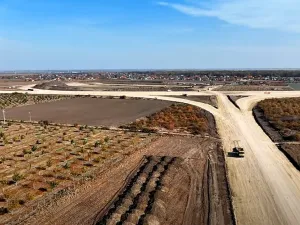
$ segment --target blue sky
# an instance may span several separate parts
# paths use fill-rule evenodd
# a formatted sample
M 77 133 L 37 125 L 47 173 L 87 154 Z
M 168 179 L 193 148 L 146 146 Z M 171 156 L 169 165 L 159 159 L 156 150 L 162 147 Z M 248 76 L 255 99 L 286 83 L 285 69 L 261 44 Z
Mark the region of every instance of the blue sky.
M 300 50 L 300 0 L 168 0 L 164 1 L 146 0 L 12 0 L 0 0 L 0 70 L 55 69 L 192 69 L 219 68 L 300 68 L 299 60 Z

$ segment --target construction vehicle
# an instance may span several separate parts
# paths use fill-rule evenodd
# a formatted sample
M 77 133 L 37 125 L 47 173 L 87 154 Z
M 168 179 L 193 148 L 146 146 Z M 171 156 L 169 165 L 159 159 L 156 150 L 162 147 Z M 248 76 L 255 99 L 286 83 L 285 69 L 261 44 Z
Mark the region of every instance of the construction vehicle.
M 230 152 L 230 156 L 235 157 L 239 157 L 243 158 L 244 156 L 244 150 L 241 146 L 240 148 L 239 142 L 240 142 L 239 140 L 235 140 L 234 142 L 233 140 L 233 150 L 234 151 Z

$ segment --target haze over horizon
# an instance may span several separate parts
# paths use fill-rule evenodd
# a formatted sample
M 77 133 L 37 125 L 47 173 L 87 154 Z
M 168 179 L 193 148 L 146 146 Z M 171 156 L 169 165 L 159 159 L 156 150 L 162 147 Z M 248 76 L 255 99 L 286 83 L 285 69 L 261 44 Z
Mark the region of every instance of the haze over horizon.
M 300 2 L 296 0 L 228 0 L 224 1 L 218 0 L 181 0 L 159 1 L 152 0 L 136 1 L 130 0 L 126 1 L 118 0 L 103 1 L 89 0 L 84 1 L 74 0 L 47 0 L 43 1 L 35 0 L 0 0 L 0 71 L 9 70 L 51 70 L 102 69 L 106 68 L 113 69 L 199 69 L 220 68 L 224 69 L 239 68 L 299 68 L 298 57 L 300 50 L 300 41 L 299 37 L 300 29 Z

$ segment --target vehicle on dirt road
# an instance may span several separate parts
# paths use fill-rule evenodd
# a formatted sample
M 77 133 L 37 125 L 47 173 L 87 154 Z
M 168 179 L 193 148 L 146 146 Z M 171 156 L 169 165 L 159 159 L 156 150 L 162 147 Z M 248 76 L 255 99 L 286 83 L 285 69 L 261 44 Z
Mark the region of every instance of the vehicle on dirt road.
M 234 145 L 232 152 L 229 152 L 228 155 L 232 157 L 238 157 L 243 158 L 244 156 L 244 150 L 241 146 L 240 148 L 239 142 L 240 141 L 237 140 L 233 141 L 233 147 Z

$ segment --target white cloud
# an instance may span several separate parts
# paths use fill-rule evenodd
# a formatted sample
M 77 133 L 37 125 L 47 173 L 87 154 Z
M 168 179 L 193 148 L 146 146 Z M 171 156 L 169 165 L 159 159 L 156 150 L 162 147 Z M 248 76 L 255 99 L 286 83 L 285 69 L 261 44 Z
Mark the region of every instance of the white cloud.
M 206 9 L 196 4 L 183 4 L 164 2 L 158 2 L 159 5 L 169 7 L 191 16 L 202 16 L 215 17 L 228 23 L 233 24 L 247 26 L 253 28 L 270 28 L 285 31 L 300 32 L 300 0 L 212 0 Z

